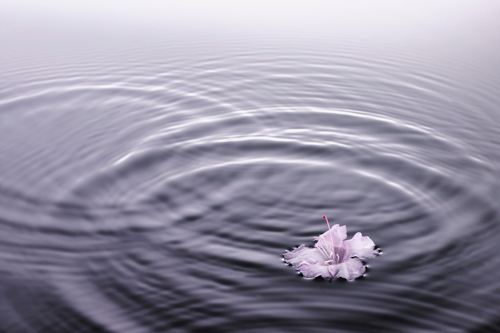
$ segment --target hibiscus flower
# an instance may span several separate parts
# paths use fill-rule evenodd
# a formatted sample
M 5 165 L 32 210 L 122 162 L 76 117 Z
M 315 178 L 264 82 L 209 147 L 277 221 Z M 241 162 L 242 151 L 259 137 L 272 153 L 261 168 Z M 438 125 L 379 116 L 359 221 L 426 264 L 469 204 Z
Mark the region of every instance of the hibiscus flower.
M 336 278 L 341 277 L 348 280 L 352 280 L 364 274 L 366 268 L 360 259 L 368 259 L 377 255 L 378 251 L 374 250 L 375 243 L 367 236 L 364 236 L 359 232 L 354 235 L 352 239 L 343 241 L 347 238 L 346 226 L 334 225 L 331 229 L 327 217 L 323 216 L 327 223 L 329 230 L 324 233 L 315 239 L 316 243 L 314 248 L 307 247 L 303 245 L 290 251 L 286 251 L 284 255 L 285 262 L 293 265 L 307 278 L 314 278 L 318 276 L 325 278 Z

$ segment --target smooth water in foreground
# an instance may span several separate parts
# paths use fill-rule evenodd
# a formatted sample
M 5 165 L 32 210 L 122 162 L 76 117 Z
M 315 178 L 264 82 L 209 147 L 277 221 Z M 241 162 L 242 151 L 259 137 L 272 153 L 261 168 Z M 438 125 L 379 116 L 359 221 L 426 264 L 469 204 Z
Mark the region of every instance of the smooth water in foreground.
M 0 98 L 0 332 L 500 332 L 500 214 L 500 114 L 498 36 L 482 34 L 498 24 L 491 22 L 493 2 L 484 1 L 471 21 L 477 22 L 473 29 L 443 14 L 442 24 L 452 28 L 432 33 L 439 25 L 397 36 L 397 24 L 388 36 L 354 17 L 315 34 L 288 32 L 286 27 L 273 33 L 249 28 L 231 31 L 227 26 L 177 31 L 174 24 L 162 30 L 92 27 L 79 20 L 37 25 L 14 9 L 2 35 Z M 327 214 L 331 224 L 347 225 L 349 239 L 358 231 L 370 237 L 383 252 L 369 261 L 366 275 L 351 282 L 341 280 L 305 279 L 283 261 L 283 252 L 301 244 L 312 246 L 314 238 L 327 230 L 322 216 Z M 461 5 L 463 17 L 470 10 Z M 398 24 L 405 28 L 405 16 Z

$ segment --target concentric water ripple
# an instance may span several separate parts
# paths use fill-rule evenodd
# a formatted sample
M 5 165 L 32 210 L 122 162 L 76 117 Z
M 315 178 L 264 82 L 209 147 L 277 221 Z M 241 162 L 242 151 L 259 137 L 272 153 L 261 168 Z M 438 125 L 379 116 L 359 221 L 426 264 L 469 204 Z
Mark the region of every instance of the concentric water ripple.
M 498 136 L 491 108 L 496 102 L 492 88 L 481 90 L 455 81 L 448 66 L 437 69 L 405 53 L 369 57 L 354 48 L 285 51 L 267 46 L 259 49 L 183 57 L 163 50 L 134 52 L 117 63 L 104 59 L 45 68 L 13 69 L 7 74 L 21 83 L 0 90 L 0 151 L 3 166 L 0 177 L 1 329 L 8 332 L 313 332 L 410 332 L 493 331 L 498 328 L 499 296 L 496 249 L 499 231 L 497 153 L 490 150 Z M 358 231 L 370 236 L 384 252 L 370 261 L 367 275 L 351 283 L 303 280 L 280 260 L 284 251 L 295 245 L 312 243 L 312 238 L 325 230 L 321 215 L 348 227 L 350 236 Z M 469 130 L 473 124 L 481 124 L 483 136 Z M 482 111 L 470 115 L 471 106 Z

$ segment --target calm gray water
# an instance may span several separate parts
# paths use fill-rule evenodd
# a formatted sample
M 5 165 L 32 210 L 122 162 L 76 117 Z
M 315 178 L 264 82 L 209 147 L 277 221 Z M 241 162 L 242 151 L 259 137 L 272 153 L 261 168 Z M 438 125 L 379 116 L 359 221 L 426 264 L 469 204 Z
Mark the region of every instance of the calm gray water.
M 296 23 L 274 21 L 287 15 L 264 5 L 203 16 L 206 8 L 165 10 L 165 25 L 150 24 L 142 17 L 136 20 L 103 11 L 94 24 L 92 12 L 57 12 L 57 4 L 45 11 L 37 7 L 5 7 L 2 16 L 0 84 L 0 332 L 480 332 L 500 332 L 500 257 L 496 255 L 500 241 L 500 135 L 499 6 L 491 1 L 466 4 L 456 2 L 416 3 L 414 12 L 387 0 L 364 8 L 315 8 L 292 1 Z M 313 245 L 313 238 L 327 230 L 321 215 L 327 215 L 333 224 L 347 225 L 348 237 L 359 231 L 373 239 L 383 254 L 369 261 L 366 276 L 352 281 L 306 280 L 281 260 L 284 251 L 300 244 Z M 220 15 L 234 18 L 218 25 Z M 218 1 L 215 12 L 226 8 Z M 153 15 L 155 7 L 144 10 Z

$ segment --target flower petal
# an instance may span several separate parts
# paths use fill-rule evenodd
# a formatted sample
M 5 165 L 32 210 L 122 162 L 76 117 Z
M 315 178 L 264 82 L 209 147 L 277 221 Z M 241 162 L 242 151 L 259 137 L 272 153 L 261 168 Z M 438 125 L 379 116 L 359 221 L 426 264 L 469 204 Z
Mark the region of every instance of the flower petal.
M 320 263 L 314 264 L 310 264 L 306 262 L 303 262 L 298 268 L 301 273 L 307 278 L 314 278 L 321 275 L 323 278 L 327 278 L 332 277 L 329 272 L 328 268 L 329 266 L 324 265 Z
M 327 260 L 322 253 L 321 253 L 315 248 L 310 248 L 302 245 L 297 248 L 291 251 L 285 252 L 284 257 L 285 261 L 290 264 L 295 265 L 293 266 L 298 267 L 304 262 L 309 264 L 322 263 Z
M 340 264 L 336 265 L 327 266 L 331 277 L 340 277 L 344 278 L 348 280 L 353 280 L 358 277 L 363 275 L 366 269 L 360 259 L 356 258 L 350 258 Z
M 368 236 L 364 236 L 359 232 L 355 234 L 351 240 L 344 241 L 343 243 L 349 257 L 355 256 L 361 259 L 366 259 L 375 257 L 377 255 L 377 251 L 374 248 L 375 244 Z
M 332 227 L 332 228 L 316 238 L 318 245 L 322 245 L 324 247 L 331 248 L 331 243 L 333 239 L 333 245 L 334 247 L 338 247 L 342 246 L 342 241 L 347 237 L 346 226 L 340 226 L 337 224 Z

